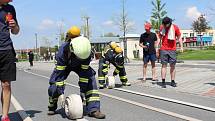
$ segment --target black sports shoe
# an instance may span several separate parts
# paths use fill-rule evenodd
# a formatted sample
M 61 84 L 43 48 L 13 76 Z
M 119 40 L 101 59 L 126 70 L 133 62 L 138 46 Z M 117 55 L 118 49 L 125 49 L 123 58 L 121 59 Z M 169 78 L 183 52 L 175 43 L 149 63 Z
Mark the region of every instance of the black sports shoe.
M 166 83 L 164 82 L 162 82 L 162 86 L 161 84 L 162 88 L 166 88 Z
M 96 111 L 92 112 L 88 115 L 91 117 L 93 117 L 99 119 L 105 119 L 105 114 L 103 114 L 99 111 Z
M 171 81 L 171 86 L 173 87 L 177 87 L 176 83 L 173 81 Z

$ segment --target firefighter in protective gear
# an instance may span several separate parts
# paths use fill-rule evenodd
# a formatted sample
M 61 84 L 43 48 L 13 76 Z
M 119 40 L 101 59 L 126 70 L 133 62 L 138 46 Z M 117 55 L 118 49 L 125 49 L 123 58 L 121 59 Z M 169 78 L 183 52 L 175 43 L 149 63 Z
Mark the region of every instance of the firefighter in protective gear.
M 125 70 L 124 65 L 124 58 L 122 49 L 114 42 L 110 42 L 104 49 L 104 52 L 102 57 L 99 61 L 98 78 L 99 84 L 99 88 L 102 89 L 106 87 L 105 77 L 108 73 L 109 67 L 110 67 L 110 63 L 114 65 L 116 67 L 114 73 L 113 71 L 113 76 L 115 76 L 119 74 L 120 80 L 121 81 L 123 86 L 129 86 L 132 84 L 128 83 L 128 79 L 127 79 Z
M 81 34 L 74 36 L 68 41 L 62 44 L 56 56 L 56 60 L 55 64 L 56 66 L 53 72 L 49 81 L 50 86 L 49 87 L 48 92 L 49 96 L 48 115 L 54 115 L 57 108 L 57 104 L 59 96 L 63 94 L 64 94 L 65 86 L 65 82 L 70 72 L 73 71 L 79 76 L 79 81 L 78 83 L 80 87 L 80 92 L 82 97 L 83 95 L 86 100 L 86 111 L 89 116 L 101 119 L 105 118 L 105 115 L 100 112 L 100 99 L 95 77 L 96 72 L 89 66 L 91 59 L 91 46 L 89 41 L 87 38 L 79 36 Z

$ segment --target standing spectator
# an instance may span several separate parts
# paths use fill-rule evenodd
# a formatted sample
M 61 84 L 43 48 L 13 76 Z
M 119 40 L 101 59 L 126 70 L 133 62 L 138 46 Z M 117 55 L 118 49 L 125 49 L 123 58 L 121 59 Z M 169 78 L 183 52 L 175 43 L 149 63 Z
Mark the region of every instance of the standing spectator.
M 176 87 L 175 78 L 175 73 L 176 75 L 175 69 L 176 61 L 176 42 L 178 39 L 180 46 L 180 51 L 183 52 L 183 42 L 182 42 L 180 30 L 178 26 L 172 23 L 172 19 L 168 17 L 165 17 L 162 21 L 162 25 L 160 28 L 160 35 L 162 43 L 161 46 L 160 51 L 160 55 L 162 67 L 161 69 L 162 83 L 162 87 L 165 88 L 166 88 L 165 80 L 166 76 L 167 65 L 169 62 L 170 66 L 171 84 L 171 86 Z
M 15 34 L 15 35 L 19 33 L 19 28 L 18 23 L 16 17 L 16 13 L 15 8 L 11 5 L 8 3 L 12 1 L 13 0 L 0 0 L 0 71 L 0 77 L 2 89 L 1 97 L 2 105 L 2 116 L 1 121 L 10 121 L 8 114 L 10 106 L 11 94 L 11 81 L 15 81 L 16 79 L 16 65 L 15 60 L 16 62 L 16 56 L 12 41 L 10 35 L 10 33 Z
M 146 81 L 146 77 L 147 67 L 148 62 L 150 61 L 152 66 L 152 80 L 157 80 L 156 77 L 155 60 L 156 62 L 156 52 L 155 47 L 157 43 L 157 38 L 156 34 L 150 31 L 151 29 L 151 24 L 149 23 L 145 23 L 144 27 L 146 32 L 142 34 L 141 35 L 139 43 L 139 46 L 143 48 L 143 59 L 144 63 L 143 70 L 143 81 Z
M 29 54 L 29 61 L 31 68 L 33 65 L 34 55 L 32 51 L 29 51 L 28 56 Z

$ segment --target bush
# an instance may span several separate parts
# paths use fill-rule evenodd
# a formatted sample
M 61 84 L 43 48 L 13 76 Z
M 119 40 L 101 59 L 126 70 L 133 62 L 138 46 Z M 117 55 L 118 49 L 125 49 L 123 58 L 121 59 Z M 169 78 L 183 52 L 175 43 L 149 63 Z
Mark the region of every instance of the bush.
M 204 48 L 207 50 L 215 50 L 215 46 L 208 46 Z

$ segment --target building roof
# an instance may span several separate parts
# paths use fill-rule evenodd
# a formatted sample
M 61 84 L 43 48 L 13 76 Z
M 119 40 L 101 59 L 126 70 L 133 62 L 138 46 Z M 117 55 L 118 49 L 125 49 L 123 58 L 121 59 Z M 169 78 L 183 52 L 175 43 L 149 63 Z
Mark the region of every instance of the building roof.
M 139 38 L 141 36 L 138 34 L 126 34 L 125 37 L 128 38 Z
M 118 42 L 120 42 L 119 37 L 94 37 L 96 38 L 91 38 L 90 41 L 92 43 L 107 43 L 111 41 Z

